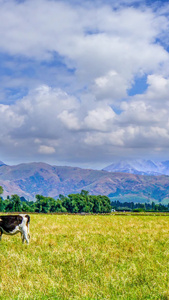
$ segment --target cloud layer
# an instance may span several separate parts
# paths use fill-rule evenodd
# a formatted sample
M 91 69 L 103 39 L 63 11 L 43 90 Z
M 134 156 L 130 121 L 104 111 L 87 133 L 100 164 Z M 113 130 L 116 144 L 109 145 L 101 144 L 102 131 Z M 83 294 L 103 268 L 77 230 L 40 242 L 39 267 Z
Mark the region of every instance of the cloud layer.
M 143 1 L 137 1 L 137 6 L 131 5 L 132 1 L 119 1 L 118 7 L 111 3 L 102 1 L 81 3 L 75 2 L 39 0 L 35 1 L 7 1 L 1 0 L 0 16 L 1 20 L 0 29 L 1 38 L 0 45 L 0 54 L 2 63 L 1 78 L 0 131 L 1 159 L 17 162 L 21 161 L 42 160 L 58 164 L 74 164 L 88 166 L 100 166 L 120 157 L 156 157 L 160 155 L 166 158 L 169 144 L 169 110 L 168 106 L 169 84 L 169 58 L 167 36 L 169 21 L 167 10 L 169 6 L 155 5 L 147 7 Z M 144 77 L 146 84 L 144 92 L 137 84 Z M 132 90 L 136 91 L 133 95 Z

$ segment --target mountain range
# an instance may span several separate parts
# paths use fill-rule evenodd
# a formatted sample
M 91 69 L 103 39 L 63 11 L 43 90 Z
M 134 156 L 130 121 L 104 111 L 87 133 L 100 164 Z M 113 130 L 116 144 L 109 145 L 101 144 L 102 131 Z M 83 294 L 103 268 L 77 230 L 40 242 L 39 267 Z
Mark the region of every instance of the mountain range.
M 25 163 L 12 166 L 6 165 L 1 162 L 0 165 L 0 186 L 4 188 L 3 199 L 8 195 L 17 194 L 29 200 L 35 199 L 36 194 L 57 198 L 60 194 L 67 195 L 71 193 L 79 193 L 83 189 L 89 191 L 90 194 L 97 195 L 99 194 L 104 195 L 108 195 L 111 199 L 120 201 L 147 202 L 155 201 L 156 202 L 169 203 L 169 176 L 164 175 L 156 176 L 133 174 L 118 172 L 108 172 L 105 170 L 101 170 L 83 169 L 75 167 L 55 166 L 43 163 Z
M 142 175 L 169 175 L 169 160 L 160 162 L 155 162 L 151 160 L 143 160 L 140 159 L 136 160 L 122 160 L 118 162 L 116 162 L 104 168 L 103 170 L 110 172 L 119 172 L 135 174 Z

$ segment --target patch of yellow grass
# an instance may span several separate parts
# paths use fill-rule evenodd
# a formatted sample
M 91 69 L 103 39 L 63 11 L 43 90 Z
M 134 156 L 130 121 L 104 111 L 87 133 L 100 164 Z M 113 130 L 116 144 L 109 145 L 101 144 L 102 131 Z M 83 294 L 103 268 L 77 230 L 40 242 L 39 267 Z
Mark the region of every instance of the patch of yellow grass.
M 0 277 L 0 299 L 94 299 L 126 299 L 130 300 L 139 299 L 169 299 L 169 218 L 166 216 L 120 216 L 110 215 L 104 216 L 98 215 L 88 215 L 84 216 L 74 215 L 31 215 L 30 231 L 31 237 L 29 246 L 22 245 L 20 236 L 18 235 L 11 237 L 3 235 L 0 247 L 0 264 L 1 268 Z

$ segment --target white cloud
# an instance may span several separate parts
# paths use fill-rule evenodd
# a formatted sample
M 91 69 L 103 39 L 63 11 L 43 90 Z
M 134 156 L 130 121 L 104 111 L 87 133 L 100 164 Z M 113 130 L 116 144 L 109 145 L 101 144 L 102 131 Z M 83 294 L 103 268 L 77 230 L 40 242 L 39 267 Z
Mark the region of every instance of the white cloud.
M 38 150 L 39 153 L 44 154 L 51 154 L 55 153 L 55 151 L 54 147 L 52 147 L 44 145 L 40 145 L 40 146 Z
M 61 121 L 66 127 L 67 128 L 71 130 L 76 130 L 80 129 L 80 126 L 78 118 L 72 113 L 67 111 L 68 110 L 64 110 L 61 114 L 58 115 L 58 117 Z
M 147 80 L 148 87 L 146 91 L 144 93 L 133 96 L 128 103 L 126 102 L 122 103 L 122 109 L 125 109 L 129 104 L 134 110 L 134 105 L 136 108 L 137 104 L 142 107 L 142 109 L 146 110 L 150 112 L 150 120 L 152 117 L 152 113 L 154 116 L 154 118 L 161 118 L 160 112 L 164 111 L 163 112 L 164 114 L 168 113 L 168 109 L 169 103 L 168 105 L 169 95 L 169 75 L 168 77 L 164 76 L 161 74 L 151 74 L 153 75 L 148 75 Z
M 108 106 L 104 106 L 106 107 L 99 107 L 94 110 L 90 110 L 84 120 L 84 124 L 86 127 L 87 128 L 91 130 L 101 131 L 105 131 L 110 130 L 112 124 L 115 117 L 115 114 L 113 110 Z
M 92 110 L 85 105 L 85 98 L 82 104 L 73 97 L 60 90 L 50 88 L 46 86 L 41 86 L 19 101 L 15 105 L 9 106 L 1 105 L 0 110 L 1 130 L 0 135 L 3 145 L 2 149 L 9 155 L 16 155 L 25 156 L 25 153 L 29 153 L 27 157 L 37 157 L 39 161 L 44 155 L 49 158 L 48 155 L 54 159 L 68 161 L 78 161 L 103 160 L 106 151 L 106 159 L 123 153 L 127 154 L 137 148 L 137 153 L 141 153 L 145 149 L 163 149 L 169 145 L 169 119 L 168 115 L 167 104 L 160 108 L 153 107 L 151 103 L 146 104 L 147 98 L 147 94 L 143 95 L 144 102 L 134 97 L 129 101 L 123 102 L 121 106 L 121 112 L 116 114 L 109 104 L 104 105 L 97 101 L 91 103 Z
M 110 71 L 104 76 L 100 76 L 102 77 L 95 78 L 95 83 L 92 90 L 95 94 L 97 99 L 105 100 L 109 102 L 114 102 L 121 99 L 122 98 L 127 96 L 127 88 L 128 90 L 131 86 L 130 82 L 127 82 L 127 80 L 115 71 Z
M 168 54 L 160 45 L 155 43 L 156 38 L 167 29 L 168 21 L 166 17 L 159 16 L 148 9 L 144 8 L 144 10 L 139 9 L 122 7 L 114 11 L 110 6 L 106 5 L 95 6 L 95 3 L 85 6 L 73 6 L 67 3 L 61 2 L 42 0 L 35 1 L 31 0 L 19 3 L 14 1 L 2 1 L 0 15 L 1 20 L 0 29 L 1 38 L 0 45 L 0 49 L 12 55 L 20 55 L 38 60 L 51 59 L 56 52 L 63 57 L 66 64 L 71 67 L 76 68 L 77 75 L 84 84 L 103 76 L 107 76 L 112 70 L 118 74 L 125 86 L 129 86 L 135 74 L 139 72 L 150 72 L 158 69 L 160 65 L 168 60 Z
M 169 78 L 165 78 L 161 75 L 152 74 L 154 75 L 148 75 L 148 82 L 149 86 L 148 90 L 146 94 L 148 99 L 154 102 L 156 101 L 161 103 L 161 99 L 163 102 L 169 100 Z
M 168 36 L 168 15 L 162 14 L 162 10 L 153 10 L 144 5 L 137 8 L 124 6 L 120 4 L 133 2 L 129 0 L 120 1 L 118 7 L 114 10 L 110 5 L 96 2 L 80 3 L 74 6 L 71 2 L 40 0 L 35 1 L 31 0 L 19 2 L 12 0 L 8 1 L 0 0 L 1 7 L 0 14 L 1 21 L 0 26 L 0 51 L 14 58 L 8 65 L 10 71 L 15 69 L 16 74 L 4 74 L 1 81 L 2 90 L 7 88 L 26 87 L 29 91 L 25 97 L 19 96 L 9 104 L 0 104 L 0 130 L 1 149 L 9 155 L 18 155 L 32 157 L 40 157 L 48 154 L 55 159 L 66 161 L 84 161 L 99 160 L 121 154 L 134 153 L 136 147 L 139 154 L 144 150 L 163 149 L 169 145 L 169 127 L 168 106 L 169 84 L 169 54 L 160 41 Z M 128 91 L 135 82 L 135 77 L 147 76 L 148 89 L 143 93 L 129 98 Z M 29 65 L 36 65 L 36 71 L 31 78 Z M 3 63 L 4 69 L 7 68 L 7 64 Z M 19 64 L 22 59 L 22 68 Z
M 86 137 L 84 141 L 87 145 L 92 146 L 96 146 L 109 147 L 116 146 L 114 147 L 120 146 L 120 147 L 124 146 L 124 137 L 125 131 L 126 130 L 115 127 L 113 131 L 106 133 L 98 132 L 91 133 L 87 133 Z
M 157 108 L 156 108 L 152 105 L 148 104 L 146 100 L 147 100 L 145 95 L 143 96 L 144 100 L 138 100 L 136 101 L 134 100 L 130 102 L 123 102 L 121 106 L 122 112 L 118 119 L 118 120 L 121 125 L 124 124 L 124 125 L 129 124 L 147 126 L 158 124 L 163 124 L 165 127 L 165 123 L 168 118 L 168 112 L 167 108 L 162 107 L 161 109 Z

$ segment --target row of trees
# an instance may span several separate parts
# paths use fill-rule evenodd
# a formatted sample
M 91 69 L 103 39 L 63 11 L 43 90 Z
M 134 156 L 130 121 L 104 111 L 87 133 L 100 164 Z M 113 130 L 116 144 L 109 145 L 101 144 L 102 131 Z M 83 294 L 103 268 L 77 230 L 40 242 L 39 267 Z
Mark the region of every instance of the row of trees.
M 0 197 L 0 212 L 28 212 L 49 213 L 60 212 L 79 213 L 83 212 L 88 213 L 107 213 L 111 212 L 112 207 L 111 206 L 110 199 L 106 196 L 97 196 L 89 195 L 88 191 L 83 190 L 78 194 L 71 194 L 66 197 L 62 195 L 59 195 L 59 198 L 56 200 L 50 197 L 45 197 L 41 195 L 36 195 L 36 201 L 28 201 L 22 197 L 21 198 L 16 194 L 11 196 L 4 200 Z M 1 188 L 0 192 L 2 193 L 3 189 Z
M 110 213 L 112 209 L 119 211 L 169 211 L 169 205 L 155 204 L 154 202 L 150 203 L 140 203 L 128 202 L 112 201 L 110 204 L 110 199 L 106 196 L 100 196 L 89 195 L 88 191 L 82 190 L 81 193 L 75 194 L 71 194 L 67 196 L 59 195 L 58 199 L 56 200 L 50 197 L 45 197 L 41 195 L 36 195 L 36 201 L 28 201 L 23 197 L 20 198 L 17 194 L 13 195 L 4 200 L 0 196 L 0 212 L 27 212 L 50 213 L 60 212 L 77 213 L 83 213 L 81 212 L 90 213 Z M 0 194 L 3 194 L 3 189 L 0 185 Z
M 147 203 L 141 203 L 127 202 L 123 202 L 123 203 L 119 201 L 112 201 L 111 204 L 113 209 L 115 209 L 117 211 L 169 211 L 169 203 L 168 205 L 164 205 L 160 203 L 161 204 L 155 204 L 155 202 Z

